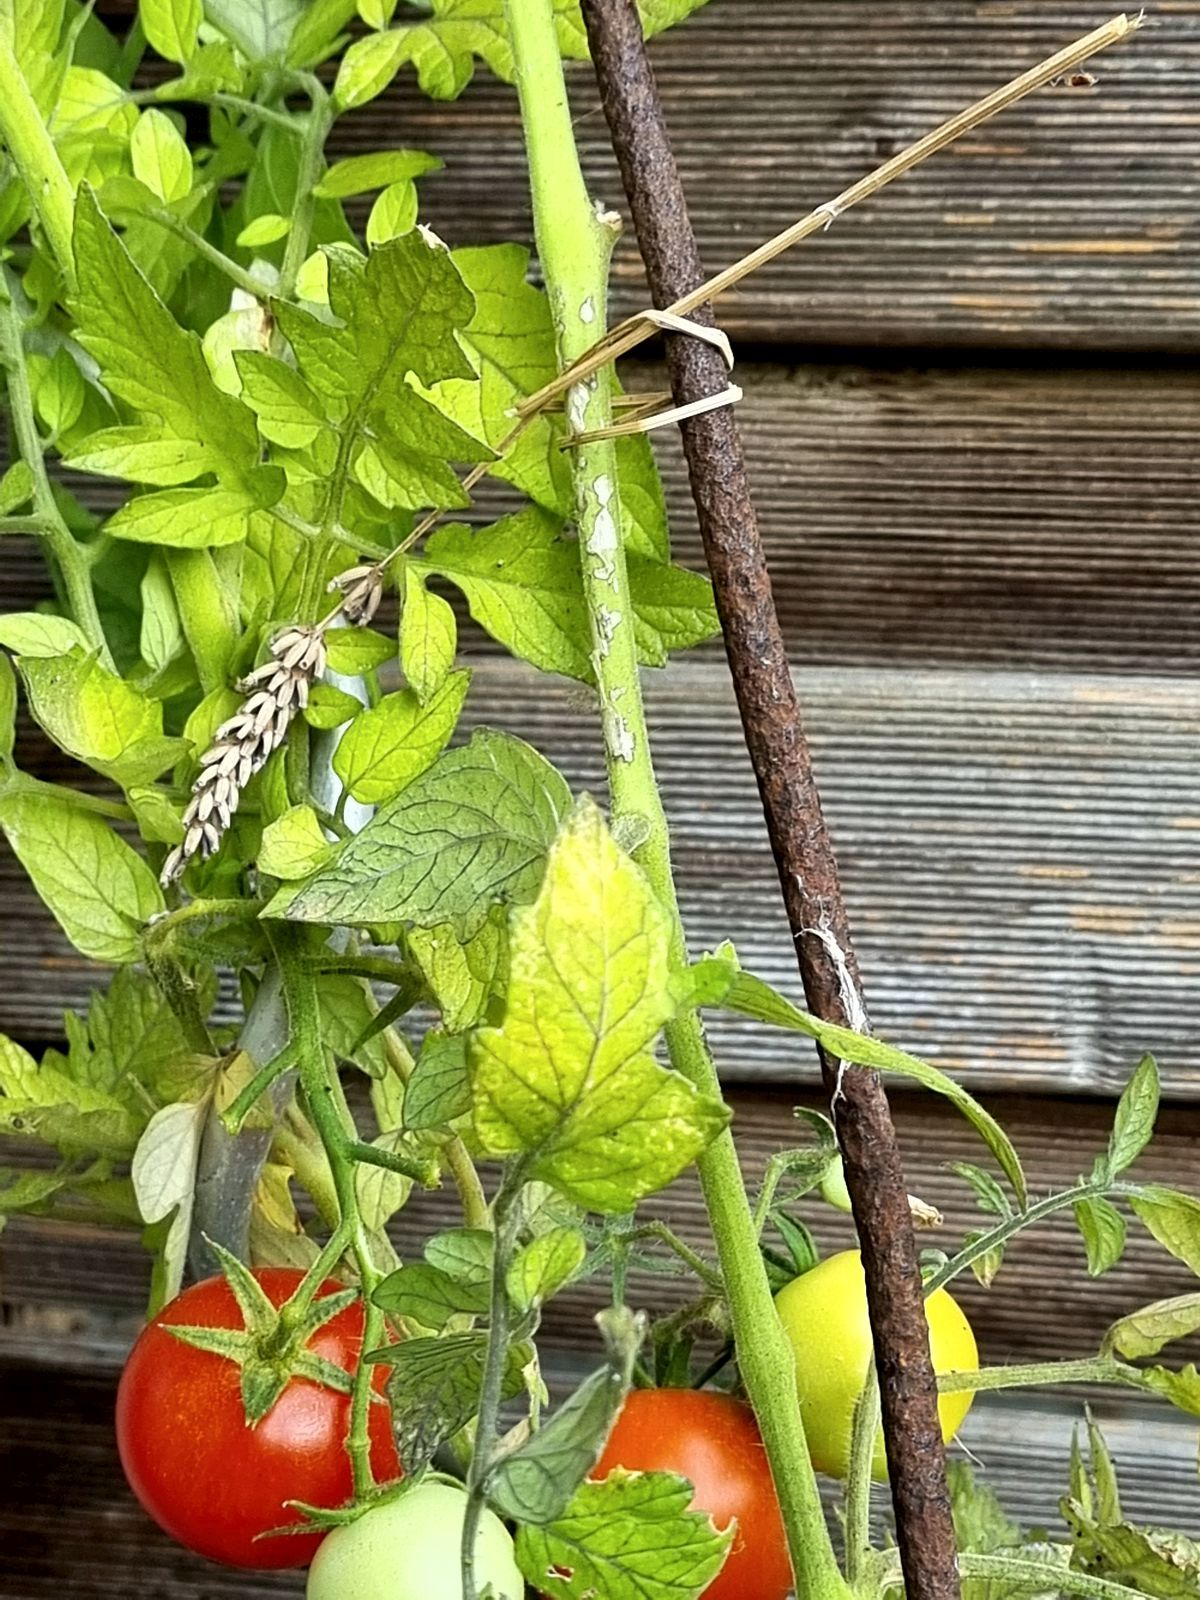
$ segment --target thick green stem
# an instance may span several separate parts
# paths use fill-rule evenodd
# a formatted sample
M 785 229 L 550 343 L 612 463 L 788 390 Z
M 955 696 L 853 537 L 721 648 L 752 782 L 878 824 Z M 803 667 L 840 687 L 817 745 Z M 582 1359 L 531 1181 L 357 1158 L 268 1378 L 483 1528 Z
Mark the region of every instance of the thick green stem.
M 1108 1357 L 1097 1357 L 987 1368 L 941 1374 L 938 1380 L 939 1393 L 979 1392 L 1046 1385 L 1073 1384 L 1101 1384 L 1141 1389 L 1150 1387 L 1141 1369 Z
M 860 1581 L 870 1549 L 870 1494 L 875 1447 L 881 1421 L 881 1399 L 874 1360 L 872 1359 L 854 1412 L 849 1470 L 847 1475 L 844 1505 L 845 1529 L 846 1575 L 853 1586 Z
M 726 1130 L 702 1154 L 698 1167 L 727 1294 L 742 1376 L 758 1417 L 781 1505 L 800 1600 L 822 1600 L 847 1593 L 826 1527 L 799 1411 L 791 1353 L 774 1307 L 732 1135 Z M 611 441 L 598 441 L 572 450 L 579 540 L 614 819 L 634 821 L 645 835 L 634 854 L 673 921 L 672 960 L 682 967 L 688 959 L 670 865 L 668 828 L 654 777 L 641 694 L 635 635 L 621 532 L 616 453 Z M 570 364 L 595 342 L 604 330 L 610 253 L 616 232 L 615 219 L 596 212 L 589 199 L 579 167 L 550 0 L 505 0 L 527 147 L 538 249 L 558 335 L 560 362 Z M 699 1019 L 691 1012 L 668 1025 L 666 1037 L 672 1065 L 708 1096 L 720 1097 L 719 1081 Z M 611 415 L 611 374 L 605 369 L 567 394 L 568 426 L 576 433 L 608 425 Z
M 299 1077 L 311 1118 L 328 1158 L 341 1217 L 361 1279 L 364 1303 L 364 1349 L 374 1348 L 382 1341 L 384 1317 L 371 1296 L 380 1276 L 358 1205 L 355 1164 L 351 1155 L 356 1136 L 335 1066 L 328 1058 L 322 1042 L 315 990 L 303 969 L 303 934 L 285 924 L 270 931 L 284 988 L 292 1040 L 296 1050 Z M 373 1488 L 368 1422 L 372 1395 L 372 1368 L 361 1362 L 356 1370 L 351 1405 L 351 1423 L 347 1443 L 355 1495 L 361 1497 Z
M 190 1048 L 200 1055 L 216 1056 L 215 1046 L 206 1026 L 200 1007 L 196 987 L 174 954 L 165 946 L 152 947 L 146 946 L 147 967 L 157 986 L 178 1020 Z
M 316 202 L 314 191 L 319 176 L 325 142 L 334 119 L 328 95 L 316 79 L 312 79 L 309 85 L 312 98 L 312 108 L 303 132 L 295 203 L 276 294 L 282 299 L 291 299 L 300 269 L 307 255 Z
M 523 1181 L 521 1166 L 519 1162 L 508 1172 L 494 1204 L 495 1231 L 488 1344 L 482 1381 L 475 1442 L 467 1479 L 467 1504 L 464 1515 L 461 1552 L 462 1600 L 477 1600 L 474 1564 L 476 1543 L 485 1500 L 485 1485 L 496 1443 L 504 1374 L 508 1356 L 508 1300 L 506 1286 L 507 1271 L 520 1222 L 520 1210 L 517 1204 Z
M 0 36 L 0 138 L 10 152 L 69 288 L 74 288 L 73 229 L 74 193 L 47 127 L 9 42 Z
M 114 667 L 95 600 L 90 565 L 85 551 L 76 541 L 60 512 L 46 468 L 42 443 L 36 425 L 23 340 L 23 324 L 10 281 L 7 300 L 0 302 L 0 331 L 6 368 L 9 410 L 20 454 L 33 475 L 33 501 L 37 516 L 37 529 L 62 577 L 71 614 L 106 667 Z M 0 45 L 0 61 L 5 51 Z M 0 83 L 0 99 L 4 91 Z

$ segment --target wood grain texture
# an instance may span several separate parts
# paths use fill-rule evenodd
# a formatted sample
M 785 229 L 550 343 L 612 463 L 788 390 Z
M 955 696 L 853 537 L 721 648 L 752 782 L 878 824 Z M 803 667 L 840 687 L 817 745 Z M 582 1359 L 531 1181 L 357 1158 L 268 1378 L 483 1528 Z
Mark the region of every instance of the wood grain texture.
M 1198 884 L 1200 880 L 1200 692 L 1189 681 L 995 673 L 812 671 L 798 673 L 877 1032 L 983 1087 L 1115 1094 L 1144 1049 L 1157 1052 L 1170 1095 L 1200 1096 L 1194 1044 L 1200 1025 Z M 746 965 L 790 993 L 799 991 L 758 804 L 723 664 L 680 664 L 647 680 L 657 765 L 670 818 L 682 905 L 695 951 L 732 937 Z M 29 1039 L 58 1038 L 64 1005 L 82 1005 L 98 971 L 68 949 L 11 856 L 0 857 L 0 948 L 7 979 L 0 997 L 0 1030 Z M 604 793 L 595 711 L 582 687 L 544 679 L 513 661 L 490 657 L 478 660 L 464 726 L 489 723 L 525 737 L 559 765 L 575 788 Z M 714 1018 L 711 1033 L 725 1079 L 806 1079 L 816 1068 L 808 1042 L 736 1019 Z M 42 748 L 25 763 L 65 779 L 69 764 Z
M 1200 342 L 1195 205 L 1200 129 L 1192 112 L 1200 60 L 1200 7 L 1192 0 L 1149 4 L 1145 31 L 1095 64 L 1095 90 L 1047 90 L 1033 97 L 744 283 L 721 307 L 721 321 L 736 338 L 779 344 L 875 346 L 900 344 L 1025 345 L 1080 349 L 1185 349 Z M 828 0 L 713 0 L 685 25 L 654 41 L 652 55 L 703 256 L 709 273 L 724 267 L 963 107 L 1097 25 L 1108 13 L 1066 0 L 996 4 L 989 0 Z M 421 185 L 424 217 L 453 244 L 532 236 L 514 93 L 482 70 L 458 106 L 429 102 L 406 72 L 385 95 L 340 123 L 333 140 L 339 152 L 376 149 L 398 141 L 433 150 L 447 160 L 444 174 Z M 581 64 L 568 85 L 592 194 L 620 210 L 620 191 L 590 70 Z M 618 250 L 616 309 L 628 313 L 647 301 L 636 247 L 628 236 Z

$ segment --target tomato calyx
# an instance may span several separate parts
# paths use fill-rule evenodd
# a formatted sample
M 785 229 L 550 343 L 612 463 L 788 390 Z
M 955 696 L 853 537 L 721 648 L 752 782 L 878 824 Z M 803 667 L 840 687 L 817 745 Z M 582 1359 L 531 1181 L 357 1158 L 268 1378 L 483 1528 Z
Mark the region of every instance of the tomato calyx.
M 292 1378 L 299 1377 L 347 1395 L 353 1391 L 353 1376 L 341 1367 L 305 1348 L 315 1332 L 360 1298 L 355 1287 L 313 1299 L 308 1279 L 303 1279 L 292 1299 L 277 1310 L 249 1268 L 224 1248 L 209 1240 L 246 1324 L 242 1330 L 166 1323 L 163 1329 L 184 1343 L 234 1362 L 240 1369 L 241 1396 L 248 1425 L 252 1427 L 268 1413 Z

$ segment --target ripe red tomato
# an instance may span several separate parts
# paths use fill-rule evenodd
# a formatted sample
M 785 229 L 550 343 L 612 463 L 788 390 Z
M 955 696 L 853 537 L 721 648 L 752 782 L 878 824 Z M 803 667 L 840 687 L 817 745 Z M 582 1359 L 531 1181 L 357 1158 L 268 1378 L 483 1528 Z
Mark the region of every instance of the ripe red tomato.
M 732 1397 L 707 1391 L 657 1389 L 630 1392 L 592 1476 L 601 1479 L 618 1466 L 631 1471 L 668 1471 L 685 1477 L 694 1485 L 692 1508 L 709 1513 L 719 1529 L 738 1519 L 734 1541 L 721 1571 L 703 1592 L 703 1600 L 785 1600 L 793 1584 L 783 1525 L 762 1439 L 750 1407 Z
M 252 1569 L 306 1566 L 322 1540 L 322 1533 L 258 1539 L 258 1535 L 301 1519 L 284 1504 L 290 1499 L 333 1508 L 352 1496 L 352 1477 L 345 1443 L 349 1428 L 350 1397 L 304 1379 L 292 1379 L 268 1413 L 252 1428 L 247 1425 L 240 1392 L 240 1370 L 232 1360 L 185 1344 L 165 1329 L 173 1324 L 242 1330 L 245 1323 L 226 1280 L 219 1275 L 185 1290 L 147 1325 L 133 1348 L 120 1380 L 116 1416 L 118 1448 L 127 1479 L 148 1514 L 179 1543 L 212 1560 Z M 357 1302 L 316 1330 L 305 1348 L 352 1373 L 362 1347 L 363 1307 Z M 400 1474 L 387 1406 L 372 1405 L 370 1420 L 373 1471 L 380 1482 Z M 291 1268 L 263 1268 L 254 1275 L 277 1308 L 294 1292 L 303 1274 Z M 343 1285 L 327 1280 L 318 1295 L 336 1292 Z M 381 1388 L 387 1371 L 378 1367 L 373 1386 Z

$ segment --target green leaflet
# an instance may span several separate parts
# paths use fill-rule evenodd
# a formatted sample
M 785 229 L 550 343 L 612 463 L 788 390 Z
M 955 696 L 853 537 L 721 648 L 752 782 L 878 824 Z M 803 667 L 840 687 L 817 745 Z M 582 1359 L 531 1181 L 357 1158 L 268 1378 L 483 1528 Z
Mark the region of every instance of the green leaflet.
M 402 604 L 399 640 L 401 668 L 407 681 L 421 702 L 425 703 L 438 691 L 452 670 L 457 651 L 457 625 L 452 608 L 442 597 L 429 591 L 419 574 L 407 563 L 402 570 L 401 586 Z
M 462 708 L 471 676 L 463 670 L 447 678 L 440 689 L 423 705 L 413 690 L 402 690 L 386 696 L 374 707 L 359 714 L 342 738 L 333 759 L 334 769 L 354 798 L 368 804 L 378 804 L 396 795 L 431 765 L 450 739 Z
M 118 426 L 94 431 L 73 448 L 64 458 L 64 464 L 76 470 L 156 486 L 170 487 L 190 483 L 203 474 L 215 470 L 216 461 L 206 446 L 195 440 L 166 437 L 156 428 L 139 426 Z
M 468 1045 L 475 1132 L 482 1149 L 493 1155 L 529 1154 L 530 1172 L 581 1205 L 604 1211 L 629 1211 L 640 1198 L 671 1181 L 727 1122 L 726 1107 L 699 1094 L 686 1080 L 656 1064 L 650 1052 L 663 1024 L 676 1011 L 669 980 L 669 922 L 637 866 L 619 850 L 595 805 L 585 799 L 574 810 L 553 846 L 537 901 L 513 917 L 510 977 L 503 1025 L 474 1033 Z
M 213 384 L 197 335 L 180 327 L 136 266 L 102 214 L 91 190 L 82 188 L 76 207 L 75 240 L 78 285 L 72 307 L 77 317 L 79 342 L 97 359 L 106 386 L 135 409 L 161 419 L 165 436 L 188 441 L 211 452 L 217 473 L 239 479 L 254 466 L 259 452 L 253 416 L 240 401 L 222 392 Z
M 198 31 L 203 18 L 201 0 L 141 0 L 139 15 L 148 40 L 157 53 L 166 59 L 181 63 L 186 62 L 196 48 Z
M 199 549 L 236 543 L 245 539 L 250 529 L 250 519 L 261 507 L 261 500 L 243 489 L 223 488 L 200 489 L 172 488 L 137 496 L 129 501 L 109 519 L 105 530 L 114 537 L 178 549 Z
M 177 1017 L 148 973 L 138 968 L 121 967 L 106 988 L 92 991 L 86 1021 L 69 1012 L 64 1019 L 69 1048 L 62 1069 L 75 1082 L 112 1094 L 132 1111 L 144 1117 L 149 1103 L 166 1103 L 180 1097 L 195 1079 L 195 1059 Z M 215 981 L 207 976 L 200 984 L 198 996 L 202 1012 L 206 1014 L 214 999 Z
M 302 921 L 362 925 L 395 920 L 432 928 L 449 921 L 465 939 L 484 925 L 492 902 L 530 900 L 540 884 L 547 851 L 570 800 L 565 782 L 545 760 L 523 742 L 504 734 L 480 731 L 465 748 L 451 750 L 377 814 L 318 873 L 297 888 L 280 890 L 264 914 Z
M 227 37 L 249 60 L 258 61 L 284 57 L 299 19 L 305 10 L 305 0 L 206 0 L 206 18 Z
M 478 532 L 453 523 L 430 536 L 420 559 L 409 563 L 417 572 L 438 574 L 462 589 L 474 620 L 513 654 L 545 671 L 592 682 L 591 641 L 576 541 L 563 536 L 560 521 L 545 511 L 532 507 Z M 629 575 L 640 658 L 649 665 L 664 665 L 669 650 L 684 648 L 712 635 L 718 625 L 708 580 L 701 575 L 629 553 Z
M 75 647 L 68 655 L 56 657 L 22 656 L 19 663 L 31 710 L 38 723 L 63 750 L 123 784 L 145 783 L 153 779 L 188 751 L 185 742 L 162 735 L 162 704 L 147 697 Z
M 408 391 L 407 374 L 412 371 L 426 385 L 448 377 L 472 377 L 472 371 L 454 336 L 470 322 L 474 304 L 448 252 L 415 233 L 401 236 L 372 251 L 366 260 L 347 249 L 328 250 L 330 305 L 339 325 L 332 325 L 299 308 L 281 303 L 275 308 L 280 324 L 294 351 L 301 372 L 335 417 L 346 419 L 363 410 L 385 410 L 397 392 Z
M 501 0 L 432 0 L 428 17 L 357 42 L 346 53 L 334 91 L 335 101 L 344 108 L 360 105 L 383 91 L 402 65 L 411 61 L 423 91 L 436 99 L 455 99 L 472 79 L 476 56 L 485 62 L 497 76 L 511 83 L 513 76 L 513 60 Z M 569 59 L 586 59 L 588 51 L 578 0 L 553 0 L 560 50 Z M 697 9 L 705 0 L 641 0 L 639 6 L 647 38 L 665 29 Z
M 408 944 L 441 1011 L 444 1027 L 453 1034 L 477 1024 L 483 1018 L 491 993 L 506 983 L 508 966 L 508 936 L 501 910 L 497 908 L 469 939 L 461 944 L 448 925 L 428 929 L 412 928 L 408 936 Z
M 53 1065 L 39 1065 L 20 1045 L 0 1034 L 0 1133 L 38 1137 L 68 1155 L 98 1152 L 114 1158 L 129 1157 L 134 1149 L 142 1122 L 109 1093 L 73 1079 Z
M 546 295 L 527 281 L 529 253 L 523 246 L 504 244 L 456 250 L 452 256 L 475 300 L 475 312 L 464 334 L 478 370 L 478 383 L 452 379 L 435 385 L 428 397 L 460 425 L 495 448 L 512 432 L 515 402 L 541 388 L 558 372 L 553 324 Z M 623 528 L 627 550 L 655 560 L 669 560 L 666 507 L 650 441 L 643 435 L 623 437 L 616 442 Z M 565 426 L 561 417 L 540 415 L 521 434 L 492 473 L 519 488 L 537 504 L 564 517 L 571 514 L 574 499 L 568 458 L 559 447 Z
M 469 1110 L 471 1101 L 463 1039 L 434 1031 L 426 1035 L 406 1091 L 403 1114 L 406 1130 L 420 1130 L 445 1127 Z
M 260 871 L 284 880 L 289 880 L 306 877 L 321 866 L 332 852 L 332 846 L 325 836 L 317 817 L 308 805 L 299 805 L 291 808 L 267 826 L 263 834 L 257 862 Z
M 76 624 L 68 618 L 45 612 L 15 612 L 0 616 L 0 644 L 18 656 L 30 658 L 52 658 L 68 654 L 73 650 L 87 651 L 89 647 L 87 638 Z
M 685 1479 L 666 1473 L 626 1473 L 619 1469 L 600 1482 L 584 1482 L 560 1517 L 547 1526 L 522 1526 L 518 1531 L 516 1552 L 519 1565 L 528 1580 L 550 1600 L 584 1600 L 585 1596 L 602 1595 L 608 1600 L 696 1600 L 720 1570 L 733 1537 L 732 1530 L 717 1531 L 708 1515 L 689 1511 L 692 1487 Z
M 382 190 L 399 181 L 416 178 L 441 169 L 444 164 L 437 156 L 415 149 L 397 149 L 349 157 L 334 163 L 317 184 L 314 192 L 320 198 L 345 198 L 376 190 Z
M 241 398 L 256 414 L 260 431 L 267 440 L 290 449 L 303 449 L 309 446 L 325 426 L 325 414 L 319 398 L 295 368 L 260 351 L 237 350 L 233 358 L 241 383 Z
M 141 931 L 148 918 L 164 909 L 161 891 L 148 866 L 99 816 L 41 791 L 14 790 L 0 796 L 0 826 L 37 891 L 77 950 L 96 961 L 125 964 L 141 957 Z

